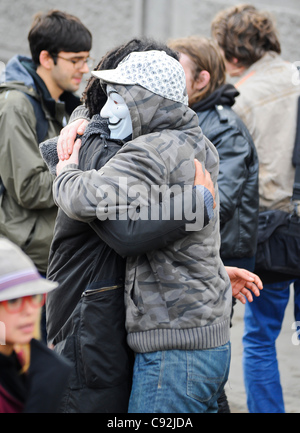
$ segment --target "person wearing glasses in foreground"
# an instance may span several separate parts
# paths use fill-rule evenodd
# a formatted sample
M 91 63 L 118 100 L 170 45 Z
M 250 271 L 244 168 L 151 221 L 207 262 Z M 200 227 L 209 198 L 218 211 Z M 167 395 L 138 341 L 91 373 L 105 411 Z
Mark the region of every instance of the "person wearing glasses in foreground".
M 0 238 L 0 413 L 55 413 L 68 378 L 70 370 L 70 365 L 43 344 L 32 338 L 38 335 L 38 331 L 41 308 L 45 302 L 46 294 L 56 288 L 59 284 L 45 280 L 41 277 L 31 260 L 15 244 L 4 238 Z

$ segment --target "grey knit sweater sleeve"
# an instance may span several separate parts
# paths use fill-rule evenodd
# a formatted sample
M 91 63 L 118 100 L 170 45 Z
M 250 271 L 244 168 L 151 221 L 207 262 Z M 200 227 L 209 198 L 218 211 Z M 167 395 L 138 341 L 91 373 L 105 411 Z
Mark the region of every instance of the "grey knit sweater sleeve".
M 54 137 L 56 138 L 49 139 L 41 143 L 39 146 L 42 157 L 48 167 L 50 173 L 56 176 L 56 167 L 59 161 L 58 155 L 57 152 L 57 147 L 58 137 Z
M 56 175 L 56 167 L 59 161 L 57 150 L 58 137 L 55 137 L 43 142 L 39 145 L 40 151 L 45 162 L 46 163 L 51 174 Z M 90 121 L 88 109 L 83 105 L 76 108 L 73 112 L 69 120 L 69 124 L 79 119 L 85 119 Z
M 88 109 L 83 105 L 79 106 L 73 111 L 73 112 L 70 118 L 69 123 L 69 124 L 77 120 L 82 119 L 90 120 L 89 113 Z

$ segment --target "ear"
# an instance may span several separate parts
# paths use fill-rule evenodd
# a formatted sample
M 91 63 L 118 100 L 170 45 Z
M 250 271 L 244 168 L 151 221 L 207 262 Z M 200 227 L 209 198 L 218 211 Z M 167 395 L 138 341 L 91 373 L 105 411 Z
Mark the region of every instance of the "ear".
M 209 84 L 210 80 L 211 77 L 209 72 L 207 71 L 201 71 L 196 81 L 195 82 L 195 86 L 197 90 L 201 90 L 207 86 Z
M 242 65 L 238 59 L 237 58 L 233 58 L 231 63 L 235 66 L 237 71 L 241 74 L 246 70 L 246 67 Z
M 46 69 L 49 70 L 53 68 L 54 64 L 53 58 L 51 56 L 48 51 L 44 50 L 42 51 L 41 52 L 39 57 L 40 65 L 42 66 Z
M 226 70 L 228 74 L 232 77 L 238 77 L 242 75 L 245 72 L 246 68 L 246 67 L 241 64 L 237 58 L 232 58 L 232 60 L 231 61 L 225 60 Z

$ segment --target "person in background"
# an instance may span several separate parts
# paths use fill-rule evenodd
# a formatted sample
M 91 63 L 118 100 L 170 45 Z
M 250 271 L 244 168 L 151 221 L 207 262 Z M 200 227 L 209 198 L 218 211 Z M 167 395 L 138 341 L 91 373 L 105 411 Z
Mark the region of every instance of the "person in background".
M 258 216 L 258 159 L 254 143 L 245 125 L 237 114 L 231 109 L 240 93 L 230 84 L 226 84 L 226 76 L 224 60 L 217 45 L 210 39 L 202 37 L 193 36 L 169 42 L 169 46 L 180 53 L 180 62 L 185 70 L 190 107 L 197 113 L 200 126 L 205 136 L 216 146 L 220 159 L 220 170 L 218 178 L 220 197 L 221 251 L 221 257 L 225 265 L 241 267 L 253 272 L 255 267 L 255 257 L 257 242 Z
M 212 33 L 225 57 L 227 73 L 239 80 L 235 86 L 240 93 L 233 108 L 245 123 L 254 141 L 257 151 L 260 165 L 259 186 L 260 211 L 273 210 L 277 209 L 289 212 L 292 195 L 295 172 L 292 161 L 296 132 L 298 101 L 300 93 L 300 86 L 293 83 L 294 70 L 291 64 L 281 59 L 281 47 L 273 18 L 266 12 L 260 11 L 251 5 L 241 5 L 221 11 L 212 22 Z M 283 319 L 290 296 L 290 286 L 294 282 L 295 296 L 295 321 L 300 322 L 300 280 L 284 274 L 265 273 L 259 275 L 264 281 L 264 288 L 259 299 L 255 299 L 253 303 L 246 306 L 245 316 L 244 353 L 244 372 L 249 412 L 254 413 L 283 413 L 285 409 L 276 351 L 276 341 L 281 331 Z
M 220 158 L 220 167 L 218 181 L 220 200 L 221 256 L 225 266 L 234 266 L 254 271 L 258 223 L 258 160 L 256 150 L 252 139 L 245 125 L 232 108 L 239 93 L 231 84 L 226 84 L 226 74 L 224 60 L 218 46 L 213 40 L 204 37 L 193 36 L 170 41 L 169 46 L 180 54 L 180 62 L 185 71 L 190 106 L 197 114 L 202 131 L 215 146 Z M 229 412 L 229 407 L 224 394 L 221 412 Z
M 0 123 L 1 135 L 0 158 L 0 235 L 7 237 L 21 248 L 31 258 L 42 275 L 46 275 L 50 245 L 52 240 L 57 208 L 54 203 L 52 195 L 53 176 L 49 172 L 39 152 L 39 143 L 48 138 L 56 136 L 67 123 L 71 113 L 80 103 L 79 97 L 74 94 L 79 88 L 84 74 L 89 72 L 89 54 L 92 44 L 92 35 L 78 18 L 57 10 L 53 10 L 46 13 L 39 13 L 34 18 L 28 37 L 32 59 L 17 54 L 8 63 L 0 87 Z M 45 317 L 41 322 L 44 341 L 46 340 Z
M 0 235 L 5 236 L 21 247 L 26 254 L 32 259 L 41 274 L 46 275 L 50 247 L 57 210 L 52 197 L 52 189 L 53 177 L 49 172 L 39 152 L 39 143 L 45 139 L 56 136 L 66 124 L 74 108 L 80 104 L 80 99 L 73 93 L 78 90 L 84 74 L 89 72 L 89 54 L 92 43 L 92 35 L 77 17 L 56 10 L 45 13 L 39 13 L 34 18 L 28 37 L 32 58 L 17 55 L 8 62 L 0 89 L 0 123 L 1 135 L 0 160 Z
M 0 413 L 55 413 L 57 409 L 69 375 L 71 367 L 69 363 L 55 354 L 42 343 L 34 339 L 35 333 L 38 333 L 38 326 L 41 313 L 41 308 L 45 301 L 46 294 L 55 289 L 59 284 L 47 281 L 41 277 L 33 263 L 15 244 L 4 238 L 0 238 L 0 388 Z

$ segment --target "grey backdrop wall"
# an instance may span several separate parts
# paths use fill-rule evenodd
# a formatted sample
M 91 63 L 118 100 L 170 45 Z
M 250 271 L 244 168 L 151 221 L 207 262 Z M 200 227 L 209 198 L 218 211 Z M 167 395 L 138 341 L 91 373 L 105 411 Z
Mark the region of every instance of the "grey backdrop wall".
M 244 1 L 220 0 L 12 0 L 0 0 L 0 61 L 6 63 L 15 53 L 29 55 L 27 36 L 33 15 L 40 10 L 46 11 L 53 8 L 57 8 L 79 16 L 92 33 L 94 40 L 92 52 L 92 56 L 98 60 L 110 49 L 122 43 L 135 36 L 150 36 L 165 42 L 170 38 L 180 37 L 195 34 L 210 35 L 210 23 L 213 17 L 221 9 Z M 280 34 L 284 57 L 292 62 L 300 61 L 300 0 L 249 0 L 248 2 L 262 9 L 266 9 L 274 14 Z

